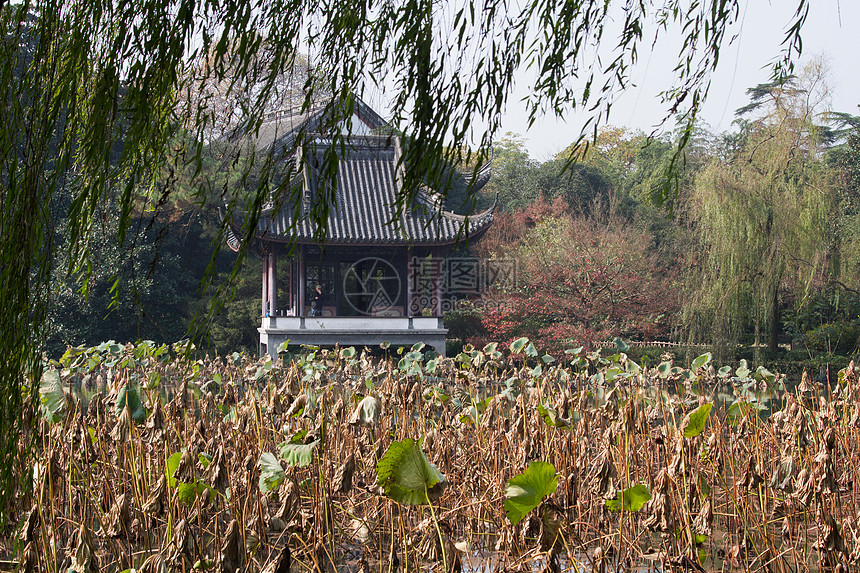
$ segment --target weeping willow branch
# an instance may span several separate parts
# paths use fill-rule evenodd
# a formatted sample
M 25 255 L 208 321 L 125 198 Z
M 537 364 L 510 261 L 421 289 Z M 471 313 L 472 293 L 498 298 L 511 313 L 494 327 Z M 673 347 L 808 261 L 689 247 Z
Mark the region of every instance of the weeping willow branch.
M 752 324 L 757 336 L 762 326 L 768 326 L 768 346 L 775 351 L 780 308 L 791 304 L 802 305 L 815 284 L 828 274 L 827 263 L 832 247 L 828 230 L 836 205 L 835 196 L 822 163 L 821 143 L 816 139 L 820 130 L 809 120 L 816 115 L 806 108 L 810 100 L 806 96 L 815 86 L 798 86 L 791 82 L 769 88 L 786 91 L 772 98 L 773 104 L 756 121 L 745 124 L 744 145 L 732 158 L 715 161 L 698 175 L 689 204 L 690 214 L 702 244 L 709 245 L 702 264 L 690 282 L 691 303 L 686 317 L 693 330 L 699 329 L 729 345 L 736 344 L 741 333 Z

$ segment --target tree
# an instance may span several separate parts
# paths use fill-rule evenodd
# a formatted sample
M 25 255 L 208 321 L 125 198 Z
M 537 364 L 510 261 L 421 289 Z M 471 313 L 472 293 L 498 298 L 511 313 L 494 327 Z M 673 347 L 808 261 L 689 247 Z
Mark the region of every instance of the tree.
M 424 180 L 443 182 L 451 159 L 462 159 L 464 146 L 448 144 L 478 138 L 478 154 L 486 156 L 514 81 L 513 71 L 526 64 L 537 71 L 528 104 L 533 118 L 547 109 L 559 114 L 574 108 L 593 109 L 593 126 L 606 118 L 615 95 L 628 84 L 630 67 L 645 44 L 672 27 L 685 36 L 674 85 L 665 91 L 666 115 L 677 114 L 690 126 L 707 91 L 709 73 L 718 61 L 721 47 L 739 23 L 741 0 L 708 0 L 687 6 L 680 0 L 664 0 L 621 7 L 612 2 L 575 3 L 535 0 L 512 13 L 506 0 L 471 2 L 456 10 L 429 0 L 403 0 L 380 4 L 338 0 L 308 3 L 279 0 L 158 0 L 144 4 L 103 0 L 34 0 L 0 10 L 0 97 L 0 161 L 3 251 L 0 261 L 0 306 L 5 314 L 0 336 L 5 355 L 0 361 L 0 501 L 10 499 L 11 469 L 21 428 L 21 396 L 40 378 L 40 340 L 44 340 L 46 306 L 49 296 L 51 215 L 45 208 L 58 188 L 74 189 L 68 227 L 70 258 L 84 268 L 92 255 L 86 247 L 96 208 L 118 189 L 119 242 L 124 241 L 133 211 L 141 205 L 155 209 L 171 191 L 168 169 L 202 164 L 202 152 L 218 114 L 205 97 L 183 106 L 180 93 L 199 93 L 202 83 L 232 74 L 225 96 L 254 87 L 243 102 L 238 131 L 253 134 L 296 60 L 296 46 L 308 45 L 311 63 L 325 81 L 306 84 L 303 107 L 318 103 L 319 89 L 330 95 L 322 131 L 339 145 L 348 131 L 342 120 L 369 88 L 390 87 L 392 124 L 415 137 L 402 158 L 407 167 L 401 206 L 408 206 Z M 241 206 L 251 214 L 244 231 L 249 237 L 265 200 L 297 192 L 287 181 L 274 182 L 264 175 Z M 789 28 L 779 66 L 788 67 L 800 49 L 800 33 L 809 0 L 798 0 L 798 11 Z M 595 57 L 592 46 L 604 45 L 611 32 L 619 32 L 611 56 Z M 265 175 L 282 154 L 253 158 L 257 169 Z M 175 133 L 183 129 L 191 133 L 192 146 L 177 150 Z M 618 15 L 621 28 L 609 25 Z
M 493 146 L 492 177 L 484 189 L 485 196 L 497 195 L 499 206 L 504 210 L 513 211 L 525 209 L 541 196 L 551 200 L 558 197 L 579 212 L 587 214 L 596 206 L 605 205 L 612 190 L 611 183 L 599 168 L 589 163 L 579 162 L 570 164 L 563 155 L 540 163 L 530 157 L 521 138 L 515 134 L 507 133 L 504 138 Z
M 626 128 L 608 125 L 599 130 L 594 140 L 587 141 L 585 145 L 578 151 L 575 144 L 569 147 L 558 156 L 562 158 L 568 157 L 579 151 L 581 156 L 580 161 L 602 172 L 616 191 L 622 189 L 627 178 L 635 169 L 638 156 L 650 141 L 643 133 Z
M 107 340 L 132 341 L 146 339 L 161 343 L 173 343 L 185 337 L 199 298 L 198 290 L 207 266 L 210 240 L 206 235 L 213 224 L 195 207 L 173 204 L 154 221 L 145 214 L 138 214 L 132 222 L 139 229 L 130 234 L 124 244 L 116 243 L 117 215 L 110 205 L 101 210 L 91 236 L 92 268 L 75 275 L 68 275 L 69 261 L 65 259 L 66 250 L 62 248 L 64 220 L 60 220 L 55 239 L 57 247 L 52 267 L 52 299 L 47 315 L 50 326 L 44 349 L 50 358 L 58 358 L 69 345 L 94 345 Z M 86 280 L 86 289 L 81 288 L 82 280 Z M 255 272 L 257 289 L 259 277 Z
M 204 118 L 205 126 L 201 133 L 205 142 L 212 142 L 233 136 L 247 118 L 247 110 L 252 109 L 262 89 L 271 89 L 270 94 L 258 112 L 265 114 L 286 110 L 297 110 L 304 104 L 306 91 L 311 88 L 319 98 L 329 97 L 324 83 L 317 77 L 306 55 L 292 50 L 288 52 L 284 71 L 271 77 L 269 69 L 285 65 L 279 61 L 283 56 L 270 40 L 261 39 L 258 47 L 249 53 L 246 46 L 236 43 L 211 45 L 208 51 L 193 61 L 179 98 L 180 114 L 190 131 L 197 132 L 196 115 L 199 109 L 208 110 Z
M 726 159 L 715 159 L 696 179 L 694 193 L 686 207 L 700 239 L 699 263 L 692 278 L 693 302 L 687 309 L 687 318 L 694 332 L 706 332 L 725 345 L 735 344 L 743 331 L 752 326 L 757 349 L 762 341 L 761 333 L 767 330 L 767 347 L 773 351 L 777 350 L 781 310 L 790 301 L 801 306 L 829 271 L 832 246 L 827 229 L 831 225 L 834 202 L 830 182 L 822 161 L 821 130 L 813 123 L 819 110 L 816 96 L 821 80 L 821 70 L 812 66 L 804 77 L 750 89 L 755 106 L 741 111 L 764 110 L 755 120 L 745 123 L 733 153 Z
M 860 291 L 860 117 L 841 114 L 834 118 L 838 124 L 848 125 L 842 135 L 841 143 L 830 150 L 826 158 L 828 166 L 834 171 L 835 177 L 834 185 L 838 195 L 838 217 L 835 222 L 835 240 L 839 248 L 837 253 L 837 263 L 842 289 Z
M 795 309 L 788 309 L 785 327 L 793 340 L 801 341 L 808 350 L 847 355 L 857 350 L 860 343 L 860 235 L 860 118 L 844 112 L 830 112 L 823 115 L 828 123 L 821 127 L 822 140 L 831 143 L 824 156 L 825 165 L 832 178 L 830 182 L 833 196 L 833 214 L 828 228 L 829 242 L 828 271 L 807 300 Z
M 661 267 L 651 248 L 649 236 L 605 208 L 588 216 L 573 215 L 561 198 L 550 203 L 542 199 L 525 210 L 516 213 L 499 229 L 493 229 L 479 248 L 486 256 L 514 259 L 517 266 L 517 288 L 494 293 L 485 313 L 483 323 L 490 340 L 509 341 L 523 336 L 542 341 L 543 346 L 556 351 L 621 336 L 641 340 L 665 339 L 669 336 L 680 303 L 672 294 L 676 292 L 672 270 Z
M 610 181 L 600 169 L 586 163 L 579 163 L 569 164 L 565 158 L 557 158 L 540 164 L 536 175 L 540 191 L 548 198 L 552 199 L 557 197 L 561 199 L 577 212 L 586 216 L 594 212 L 598 212 L 607 207 L 614 190 Z
M 525 145 L 525 141 L 519 135 L 507 132 L 502 139 L 493 146 L 492 169 L 492 177 L 483 190 L 487 196 L 497 195 L 500 208 L 504 210 L 511 211 L 525 208 L 536 199 L 540 191 L 536 179 L 538 163 L 530 157 Z

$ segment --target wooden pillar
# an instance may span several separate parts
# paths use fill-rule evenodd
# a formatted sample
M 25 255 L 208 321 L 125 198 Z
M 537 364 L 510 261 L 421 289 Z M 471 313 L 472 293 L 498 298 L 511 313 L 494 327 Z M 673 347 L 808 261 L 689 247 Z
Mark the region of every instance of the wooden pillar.
M 299 256 L 298 269 L 298 316 L 305 316 L 305 288 L 306 284 L 305 271 L 305 252 L 304 245 L 298 245 L 298 258 Z
M 267 307 L 269 302 L 268 277 L 268 255 L 262 262 L 262 297 L 261 316 L 266 318 L 267 314 Z
M 277 289 L 277 256 L 273 247 L 268 256 L 268 291 L 270 303 L 270 310 L 271 316 L 277 316 Z

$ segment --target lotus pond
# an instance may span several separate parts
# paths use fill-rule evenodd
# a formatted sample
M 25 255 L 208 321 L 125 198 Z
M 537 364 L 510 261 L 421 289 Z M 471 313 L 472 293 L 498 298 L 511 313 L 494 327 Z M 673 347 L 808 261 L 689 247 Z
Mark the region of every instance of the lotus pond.
M 0 535 L 0 567 L 32 571 L 265 571 L 271 573 L 314 571 L 613 571 L 618 570 L 847 571 L 860 565 L 860 526 L 855 485 L 860 477 L 860 385 L 853 362 L 841 372 L 835 388 L 816 386 L 805 376 L 795 391 L 785 390 L 783 378 L 762 367 L 717 367 L 707 353 L 685 365 L 667 355 L 654 367 L 637 364 L 623 352 L 569 350 L 562 360 L 541 354 L 524 338 L 504 347 L 492 344 L 446 359 L 430 356 L 421 345 L 380 354 L 352 348 L 284 353 L 275 361 L 239 356 L 189 361 L 171 347 L 146 343 L 71 349 L 48 367 L 33 400 L 40 404 L 30 434 L 22 437 L 20 451 L 33 444 L 31 463 L 17 468 L 24 478 L 12 504 L 12 521 Z

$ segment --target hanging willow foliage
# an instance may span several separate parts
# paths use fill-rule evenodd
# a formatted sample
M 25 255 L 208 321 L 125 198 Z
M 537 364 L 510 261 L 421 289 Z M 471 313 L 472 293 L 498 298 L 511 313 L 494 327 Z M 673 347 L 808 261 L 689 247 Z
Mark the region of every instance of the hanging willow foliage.
M 760 117 L 746 124 L 741 136 L 742 142 L 729 159 L 715 161 L 698 175 L 689 205 L 689 214 L 706 250 L 701 255 L 701 264 L 692 278 L 692 303 L 685 318 L 695 336 L 710 336 L 730 348 L 737 343 L 740 333 L 752 325 L 758 346 L 761 342 L 760 333 L 767 329 L 767 345 L 775 351 L 780 308 L 790 303 L 801 307 L 831 268 L 829 261 L 834 247 L 828 227 L 832 224 L 836 198 L 823 162 L 821 131 L 814 123 L 816 115 L 814 96 L 821 73 L 812 64 L 802 79 L 752 88 L 753 108 L 762 111 Z
M 470 158 L 466 143 L 483 158 L 497 129 L 518 68 L 528 65 L 536 74 L 528 104 L 532 121 L 545 111 L 561 114 L 583 108 L 592 114 L 586 133 L 605 121 L 615 95 L 628 84 L 630 67 L 657 36 L 676 29 L 683 37 L 675 83 L 664 92 L 667 115 L 679 115 L 689 132 L 724 44 L 739 23 L 741 0 L 655 0 L 631 2 L 532 0 L 514 8 L 505 0 L 473 0 L 456 7 L 430 0 L 355 1 L 243 0 L 28 0 L 11 6 L 2 2 L 0 74 L 4 106 L 0 106 L 0 171 L 2 175 L 0 298 L 4 318 L 0 327 L 0 506 L 10 498 L 17 437 L 22 430 L 24 398 L 40 375 L 40 343 L 46 333 L 45 314 L 54 234 L 52 212 L 58 189 L 69 195 L 66 243 L 74 271 L 90 267 L 89 234 L 99 207 L 115 196 L 122 242 L 135 212 L 156 212 L 169 198 L 175 173 L 189 170 L 201 204 L 218 184 L 231 212 L 242 208 L 249 235 L 264 203 L 273 197 L 285 201 L 294 190 L 273 159 L 224 150 L 220 160 L 237 171 L 229 183 L 208 181 L 202 176 L 204 151 L 226 126 L 231 134 L 254 135 L 267 113 L 287 100 L 307 109 L 323 101 L 329 112 L 321 129 L 338 147 L 345 142 L 344 122 L 360 98 L 374 90 L 387 94 L 392 126 L 413 136 L 404 151 L 406 196 L 400 198 L 400 207 L 407 206 L 421 184 L 442 187 L 451 163 Z M 786 69 L 800 50 L 800 31 L 808 10 L 808 0 L 799 0 L 775 70 Z M 309 54 L 305 77 L 295 76 L 300 47 Z M 311 217 L 323 222 L 331 205 L 323 200 Z M 234 102 L 232 113 L 212 103 L 215 95 Z M 608 43 L 615 47 L 609 54 L 595 48 Z

